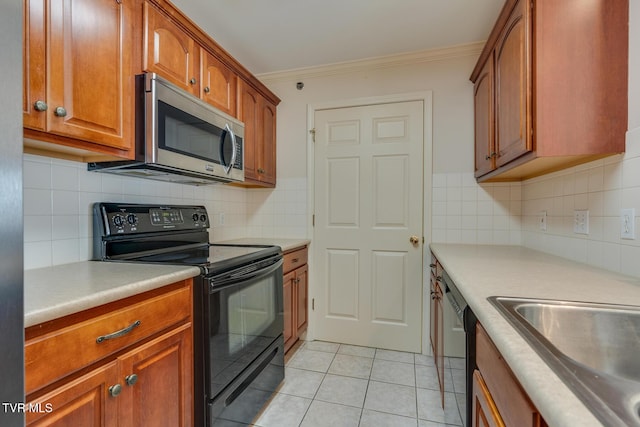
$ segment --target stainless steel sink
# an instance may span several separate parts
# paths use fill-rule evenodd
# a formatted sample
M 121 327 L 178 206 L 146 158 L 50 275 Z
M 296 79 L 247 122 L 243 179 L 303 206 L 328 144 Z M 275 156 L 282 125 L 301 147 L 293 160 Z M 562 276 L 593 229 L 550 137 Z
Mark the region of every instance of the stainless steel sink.
M 528 299 L 504 297 L 487 298 L 530 344 L 543 359 L 606 426 L 640 426 L 640 307 L 632 306 L 535 299 Z

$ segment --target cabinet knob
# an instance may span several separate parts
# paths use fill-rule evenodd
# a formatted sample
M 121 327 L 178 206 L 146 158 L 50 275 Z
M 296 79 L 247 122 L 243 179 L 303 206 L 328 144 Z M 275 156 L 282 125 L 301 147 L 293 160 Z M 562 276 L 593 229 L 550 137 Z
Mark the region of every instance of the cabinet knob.
M 189 81 L 189 82 L 191 85 L 195 85 L 197 82 L 196 78 L 194 77 L 192 77 Z
M 110 396 L 115 397 L 119 395 L 122 391 L 122 387 L 120 384 L 117 384 L 110 386 L 108 390 L 110 395 Z
M 259 168 L 258 167 L 257 172 L 261 174 L 265 173 L 265 170 L 261 168 Z
M 125 377 L 125 382 L 128 386 L 132 386 L 137 383 L 138 378 L 137 374 L 132 374 Z
M 436 264 L 432 263 L 430 264 L 429 265 L 430 268 L 435 268 L 436 266 Z
M 204 92 L 208 94 L 210 92 L 210 88 L 208 86 L 204 88 Z
M 59 117 L 65 117 L 67 114 L 67 110 L 63 107 L 58 107 L 54 110 L 54 114 Z
M 490 153 L 489 155 L 485 156 L 485 160 L 490 160 L 492 158 L 497 156 L 497 153 L 495 152 Z
M 40 100 L 36 100 L 33 106 L 36 111 L 42 112 L 47 110 L 48 109 L 48 105 L 44 101 Z

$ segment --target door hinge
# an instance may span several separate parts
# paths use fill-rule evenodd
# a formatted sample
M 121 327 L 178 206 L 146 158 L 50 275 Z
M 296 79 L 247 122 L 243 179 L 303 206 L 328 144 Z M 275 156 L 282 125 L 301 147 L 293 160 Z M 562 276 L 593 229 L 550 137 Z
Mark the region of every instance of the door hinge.
M 315 225 L 315 214 L 313 214 L 312 217 L 312 227 L 316 226 Z
M 312 298 L 312 310 L 315 310 L 315 300 L 316 299 Z
M 316 129 L 314 128 L 309 131 L 309 132 L 312 136 L 312 140 L 315 144 L 316 139 L 315 137 L 316 133 Z

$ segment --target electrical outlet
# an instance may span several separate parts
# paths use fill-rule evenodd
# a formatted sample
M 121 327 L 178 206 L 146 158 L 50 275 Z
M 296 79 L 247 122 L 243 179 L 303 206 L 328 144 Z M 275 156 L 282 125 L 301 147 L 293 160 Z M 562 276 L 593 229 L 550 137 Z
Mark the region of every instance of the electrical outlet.
M 538 216 L 538 220 L 539 228 L 541 231 L 546 231 L 547 229 L 547 212 L 545 211 L 541 211 Z
M 574 210 L 574 233 L 578 234 L 582 234 L 589 235 L 589 210 Z
M 624 239 L 635 240 L 635 211 L 634 207 L 629 209 L 621 209 L 621 238 Z

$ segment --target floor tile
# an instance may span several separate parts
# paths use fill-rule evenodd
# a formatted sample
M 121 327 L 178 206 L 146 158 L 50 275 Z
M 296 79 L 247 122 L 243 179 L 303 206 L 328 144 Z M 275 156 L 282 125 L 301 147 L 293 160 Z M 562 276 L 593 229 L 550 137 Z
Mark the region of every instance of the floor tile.
M 415 354 L 414 357 L 414 361 L 416 365 L 436 366 L 435 365 L 435 363 L 433 355 Z
M 433 366 L 429 366 L 415 365 L 415 369 L 416 385 L 419 388 L 424 388 L 436 390 L 439 390 L 439 382 L 437 372 L 435 365 Z
M 375 348 L 366 347 L 350 345 L 346 344 L 341 344 L 338 353 L 340 354 L 344 354 L 363 357 L 374 358 L 376 350 Z
M 374 361 L 371 373 L 371 380 L 373 380 L 409 386 L 415 386 L 416 384 L 415 369 L 413 364 L 377 359 Z
M 280 393 L 294 395 L 299 397 L 314 398 L 321 383 L 325 375 L 324 373 L 294 368 L 287 366 L 285 369 L 285 379 L 278 391 Z
M 453 425 L 461 426 L 462 422 L 454 393 L 445 393 L 445 406 L 444 410 L 442 409 L 440 392 L 438 390 L 422 389 L 417 389 L 417 395 L 418 417 L 420 419 Z
M 321 351 L 326 352 L 335 353 L 339 350 L 340 344 L 328 342 L 320 341 L 306 341 L 303 348 L 307 350 Z
M 449 358 L 450 364 L 452 369 L 456 369 L 465 370 L 466 368 L 465 363 L 465 359 L 463 358 Z
M 346 406 L 314 400 L 306 414 L 300 427 L 324 427 L 328 426 L 335 427 L 358 427 L 362 410 L 358 408 Z
M 466 393 L 466 371 L 458 369 L 451 369 L 452 376 L 453 382 L 453 386 L 454 392 L 459 393 Z
M 317 400 L 362 408 L 367 390 L 368 381 L 364 379 L 353 378 L 328 374 L 324 379 L 320 387 L 316 396 Z
M 302 348 L 296 354 L 289 362 L 288 366 L 290 367 L 320 372 L 327 372 L 327 371 L 333 360 L 335 355 L 331 353 L 309 350 Z
M 359 427 L 379 427 L 383 426 L 404 427 L 416 427 L 417 423 L 415 418 L 407 417 L 385 413 L 365 409 L 362 414 L 360 425 Z
M 284 394 L 277 394 L 271 401 L 268 406 L 255 423 L 255 426 L 262 427 L 296 427 L 300 425 L 312 401 L 312 400 Z
M 341 375 L 359 378 L 368 379 L 370 375 L 374 359 L 364 357 L 347 355 L 345 354 L 336 354 L 328 370 L 328 372 L 332 374 Z
M 393 384 L 370 381 L 366 396 L 364 408 L 377 411 L 416 418 L 417 414 L 416 403 L 416 388 Z
M 414 363 L 414 353 L 403 352 L 390 350 L 377 349 L 375 359 L 382 359 L 392 361 L 408 363 Z

